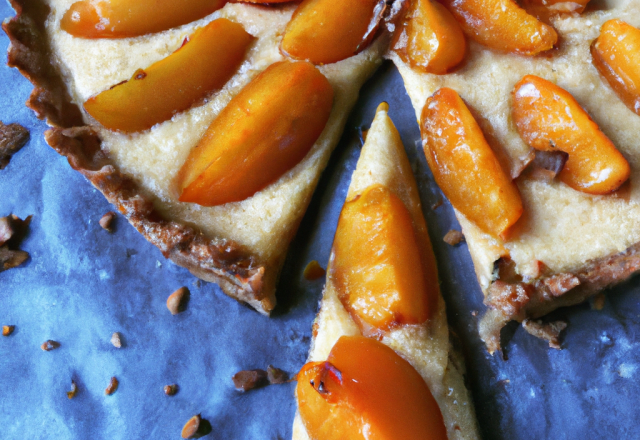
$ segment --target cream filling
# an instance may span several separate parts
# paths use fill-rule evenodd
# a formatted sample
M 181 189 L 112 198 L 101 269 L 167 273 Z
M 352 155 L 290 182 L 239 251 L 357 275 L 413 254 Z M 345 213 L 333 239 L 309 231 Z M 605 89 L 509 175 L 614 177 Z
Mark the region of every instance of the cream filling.
M 389 55 L 401 72 L 419 120 L 426 98 L 443 86 L 453 88 L 481 117 L 479 122 L 488 138 L 495 138 L 494 149 L 512 172 L 530 151 L 519 136 L 511 116 L 511 93 L 516 83 L 526 74 L 533 74 L 552 81 L 571 93 L 587 111 L 630 163 L 631 169 L 629 201 L 615 195 L 592 196 L 574 190 L 559 182 L 524 181 L 519 184 L 525 211 L 524 218 L 519 222 L 519 234 L 505 243 L 484 233 L 458 213 L 482 288 L 488 288 L 495 259 L 508 252 L 522 275 L 536 276 L 536 260 L 543 261 L 553 272 L 572 272 L 582 267 L 587 260 L 600 258 L 620 252 L 640 241 L 640 123 L 640 118 L 625 106 L 593 66 L 589 48 L 591 43 L 599 34 L 601 25 L 609 19 L 618 18 L 640 28 L 640 2 L 629 0 L 611 0 L 603 5 L 604 9 L 579 16 L 554 19 L 553 24 L 560 36 L 560 48 L 547 56 L 529 57 L 498 53 L 471 42 L 465 65 L 457 72 L 441 76 L 418 73 L 412 70 L 396 54 Z
M 424 379 L 440 406 L 450 439 L 479 439 L 473 406 L 460 374 L 450 362 L 449 354 L 450 350 L 449 335 L 444 301 L 439 297 L 438 306 L 431 319 L 422 325 L 406 326 L 395 329 L 383 338 L 382 342 L 391 347 L 414 367 Z M 386 186 L 401 198 L 411 213 L 419 240 L 429 240 L 422 212 L 416 184 L 399 135 L 385 111 L 378 110 L 364 145 L 348 191 L 347 199 L 351 199 L 371 185 L 378 183 Z M 322 361 L 327 359 L 332 348 L 340 337 L 346 335 L 361 335 L 360 330 L 343 306 L 332 283 L 329 279 L 323 293 L 320 311 L 315 322 L 317 332 L 310 351 L 309 361 Z M 298 414 L 294 422 L 293 439 L 300 440 L 309 438 Z
M 210 124 L 233 97 L 254 77 L 271 64 L 283 59 L 278 48 L 285 27 L 297 5 L 268 7 L 229 3 L 222 9 L 199 21 L 157 34 L 118 40 L 90 40 L 74 38 L 59 28 L 60 18 L 75 0 L 49 0 L 52 10 L 47 27 L 57 61 L 76 104 L 81 105 L 87 98 L 131 77 L 138 68 L 144 68 L 174 52 L 194 30 L 219 17 L 224 17 L 242 24 L 256 39 L 238 73 L 203 105 L 188 110 L 143 132 L 127 135 L 103 129 L 85 113 L 85 121 L 98 129 L 105 149 L 120 170 L 135 178 L 144 189 L 156 198 L 155 207 L 169 219 L 195 225 L 208 236 L 229 239 L 241 244 L 264 264 L 278 264 L 283 260 L 288 245 L 307 206 L 317 182 L 341 133 L 349 111 L 356 101 L 360 87 L 379 65 L 385 45 L 382 38 L 360 54 L 338 63 L 319 68 L 334 87 L 335 99 L 332 113 L 323 133 L 304 160 L 273 184 L 244 201 L 215 207 L 206 207 L 178 202 L 172 187 L 172 181 L 192 148 L 196 145 Z

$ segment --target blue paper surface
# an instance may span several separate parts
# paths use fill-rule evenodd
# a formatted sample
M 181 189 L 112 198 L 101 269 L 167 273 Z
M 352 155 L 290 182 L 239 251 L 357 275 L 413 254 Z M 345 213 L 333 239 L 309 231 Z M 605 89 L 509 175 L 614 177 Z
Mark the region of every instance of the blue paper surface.
M 434 211 L 430 206 L 443 197 L 434 184 L 418 145 L 419 133 L 411 104 L 395 67 L 386 62 L 364 88 L 341 141 L 325 173 L 289 253 L 278 289 L 278 307 L 270 320 L 225 296 L 215 284 L 194 285 L 196 278 L 168 261 L 119 215 L 113 235 L 105 232 L 97 222 L 111 207 L 101 195 L 42 140 L 45 127 L 24 105 L 32 86 L 18 72 L 1 64 L 0 69 L 0 119 L 5 123 L 19 122 L 31 131 L 31 140 L 0 174 L 0 215 L 34 216 L 22 248 L 32 256 L 24 266 L 0 274 L 0 324 L 17 326 L 11 337 L 0 337 L 0 439 L 179 439 L 182 425 L 198 412 L 212 424 L 211 439 L 290 439 L 295 405 L 293 397 L 294 383 L 239 394 L 230 379 L 236 371 L 274 365 L 294 374 L 305 362 L 323 281 L 306 281 L 301 275 L 306 264 L 315 258 L 325 268 L 337 220 L 359 152 L 357 128 L 370 125 L 377 105 L 384 100 L 390 103 L 390 114 L 402 136 L 418 180 L 425 213 L 438 262 L 451 327 L 461 340 L 483 439 L 591 439 L 640 438 L 639 371 L 640 279 L 636 278 L 609 292 L 604 310 L 595 312 L 586 304 L 557 311 L 552 315 L 569 320 L 561 352 L 517 328 L 506 346 L 507 360 L 489 356 L 478 337 L 476 325 L 485 308 L 465 243 L 452 248 L 441 241 L 448 229 L 459 228 L 448 202 Z M 166 296 L 183 285 L 192 291 L 187 311 L 174 317 L 166 310 Z M 104 391 L 113 375 L 121 382 L 116 394 L 105 396 Z M 59 350 L 43 352 L 39 345 L 49 338 L 61 343 Z M 178 383 L 180 392 L 170 398 L 163 393 L 163 385 Z M 122 333 L 123 347 L 117 350 L 109 341 L 114 331 Z M 0 2 L 0 17 L 10 17 L 14 13 L 6 3 Z M 74 379 L 78 385 L 78 395 L 71 401 L 66 396 Z M 0 47 L 6 48 L 9 40 L 1 33 Z

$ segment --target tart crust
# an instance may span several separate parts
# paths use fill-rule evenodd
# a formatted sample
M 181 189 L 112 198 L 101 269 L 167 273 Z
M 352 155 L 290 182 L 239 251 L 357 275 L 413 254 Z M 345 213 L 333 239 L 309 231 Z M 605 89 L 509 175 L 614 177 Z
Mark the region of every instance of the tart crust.
M 465 371 L 463 358 L 451 345 L 444 300 L 439 294 L 436 311 L 425 324 L 403 326 L 389 331 L 381 340 L 409 362 L 423 378 L 429 387 L 441 410 L 449 439 L 478 439 L 479 435 L 471 396 L 465 386 L 463 376 Z M 382 184 L 391 190 L 402 200 L 412 216 L 417 238 L 430 243 L 415 180 L 400 137 L 385 108 L 380 106 L 369 131 L 350 184 L 346 200 L 351 200 L 372 184 Z M 332 348 L 341 336 L 361 335 L 360 330 L 341 303 L 332 280 L 328 276 L 319 310 L 313 325 L 314 330 L 308 362 L 326 361 Z M 310 439 L 297 412 L 293 427 L 293 440 Z M 326 272 L 331 271 L 331 261 Z
M 455 72 L 440 76 L 421 73 L 411 68 L 392 51 L 389 55 L 400 71 L 419 120 L 426 98 L 441 87 L 450 87 L 457 91 L 470 107 L 499 159 L 518 184 L 525 208 L 523 218 L 515 225 L 512 238 L 504 241 L 483 232 L 460 213 L 455 211 L 464 233 L 488 310 L 480 322 L 480 334 L 491 354 L 500 348 L 500 330 L 508 321 L 540 317 L 559 307 L 576 304 L 604 289 L 627 279 L 640 269 L 640 167 L 640 119 L 620 101 L 592 64 L 588 45 L 598 36 L 601 25 L 609 19 L 619 18 L 635 26 L 640 26 L 640 4 L 629 1 L 606 5 L 604 10 L 588 11 L 581 15 L 553 17 L 552 23 L 560 35 L 559 48 L 538 57 L 526 57 L 495 52 L 470 41 L 468 54 L 463 66 Z M 630 181 L 613 195 L 593 196 L 575 191 L 560 182 L 537 180 L 524 170 L 534 157 L 533 151 L 520 138 L 511 116 L 511 90 L 525 74 L 535 74 L 556 83 L 570 92 L 587 111 L 630 163 L 632 170 Z M 504 264 L 509 270 L 500 270 Z
M 268 193 L 263 199 L 273 199 L 282 186 L 297 195 L 287 212 L 266 226 L 259 224 L 253 227 L 262 233 L 260 245 L 244 239 L 252 230 L 248 227 L 234 239 L 234 223 L 227 218 L 226 233 L 215 230 L 216 217 L 227 205 L 212 214 L 199 212 L 199 207 L 185 214 L 169 191 L 160 191 L 144 179 L 145 168 L 135 170 L 126 156 L 128 147 L 135 144 L 137 138 L 122 139 L 122 135 L 108 132 L 93 121 L 79 106 L 86 98 L 86 82 L 73 76 L 84 71 L 76 65 L 66 65 L 60 41 L 70 36 L 56 38 L 51 35 L 51 24 L 61 8 L 51 0 L 10 0 L 17 15 L 2 25 L 10 40 L 8 65 L 15 67 L 35 85 L 27 105 L 52 127 L 45 135 L 47 142 L 69 161 L 70 165 L 85 176 L 129 221 L 133 226 L 175 263 L 188 269 L 199 278 L 217 283 L 227 295 L 249 304 L 263 314 L 269 314 L 276 304 L 275 288 L 288 246 L 297 229 L 319 178 L 340 135 L 350 109 L 355 102 L 359 88 L 382 61 L 382 55 L 388 43 L 388 34 L 384 31 L 371 46 L 361 53 L 342 62 L 319 68 L 334 86 L 336 96 L 331 117 L 323 134 L 306 158 L 279 181 L 259 193 Z M 253 51 L 268 52 L 262 59 L 246 61 L 241 70 L 218 95 L 211 97 L 205 114 L 197 113 L 192 119 L 212 120 L 220 110 L 251 78 L 282 57 L 277 49 L 283 28 L 296 5 L 266 7 L 242 4 L 229 4 L 201 22 L 226 14 L 246 19 L 250 28 L 253 22 L 274 16 L 269 38 L 258 38 Z M 248 205 L 234 204 L 235 220 L 245 211 L 257 212 L 256 218 L 272 217 L 273 206 L 262 207 L 259 201 Z M 187 33 L 200 22 L 179 29 L 167 31 L 177 43 L 183 40 L 182 33 Z M 189 142 L 198 142 L 191 128 Z M 100 72 L 99 68 L 86 73 L 90 77 Z M 160 125 L 160 129 L 174 122 L 175 118 Z M 132 75 L 126 69 L 115 74 Z M 124 146 L 119 150 L 113 147 L 119 142 Z M 197 106 L 184 113 L 200 111 Z M 162 48 L 167 54 L 176 48 Z M 170 180 L 166 175 L 156 180 Z M 173 163 L 182 162 L 174 157 Z M 72 44 L 85 44 L 82 40 Z

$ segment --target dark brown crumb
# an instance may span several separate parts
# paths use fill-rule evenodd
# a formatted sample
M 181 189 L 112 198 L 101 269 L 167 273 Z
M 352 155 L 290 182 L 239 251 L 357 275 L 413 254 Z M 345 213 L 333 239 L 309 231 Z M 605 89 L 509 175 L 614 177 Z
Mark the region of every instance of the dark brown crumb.
M 443 201 L 442 199 L 438 199 L 431 207 L 432 210 L 436 210 L 438 208 L 443 205 Z
M 0 170 L 4 169 L 9 164 L 11 157 L 25 145 L 29 138 L 29 133 L 27 129 L 16 123 L 7 125 L 3 124 L 0 120 Z
M 320 265 L 316 260 L 313 260 L 305 267 L 303 275 L 305 279 L 310 281 L 319 279 L 325 276 L 326 271 Z
M 6 337 L 6 336 L 10 336 L 13 332 L 15 328 L 15 326 L 13 325 L 4 325 L 2 328 L 2 335 Z
M 546 323 L 540 320 L 525 319 L 522 323 L 524 329 L 530 334 L 541 339 L 545 340 L 549 343 L 549 347 L 557 349 L 561 349 L 559 338 L 561 332 L 567 327 L 567 323 L 564 321 L 558 321 Z
M 172 385 L 168 385 L 164 386 L 164 393 L 169 396 L 172 396 L 176 394 L 178 390 L 178 388 L 177 384 L 170 384 Z
M 271 365 L 269 365 L 267 369 L 267 377 L 269 384 L 282 384 L 288 382 L 289 378 L 288 373 L 278 368 L 276 368 Z
M 232 379 L 234 383 L 235 388 L 243 392 L 262 387 L 268 384 L 268 375 L 266 371 L 259 369 L 254 370 L 244 370 L 239 372 L 234 375 Z
M 605 295 L 603 293 L 599 293 L 594 297 L 593 298 L 591 302 L 591 308 L 594 310 L 602 310 L 604 307 L 606 299 Z
M 117 389 L 119 385 L 119 381 L 116 377 L 112 377 L 108 386 L 105 390 L 105 395 L 112 395 Z
M 67 395 L 69 399 L 73 399 L 75 396 L 77 392 L 77 385 L 73 379 L 71 385 L 71 389 L 68 393 L 67 391 Z
M 51 351 L 56 349 L 60 347 L 61 343 L 51 340 L 47 340 L 41 345 L 41 349 L 45 351 Z
M 450 229 L 444 237 L 443 240 L 446 243 L 452 246 L 454 246 L 458 244 L 462 241 L 464 240 L 464 236 L 461 231 L 456 230 L 454 229 Z
M 109 232 L 113 232 L 113 223 L 115 219 L 116 215 L 115 212 L 111 211 L 103 215 L 101 219 L 99 221 L 100 226 L 104 229 Z
M 19 266 L 29 258 L 29 253 L 18 249 L 20 242 L 26 234 L 27 228 L 31 220 L 31 215 L 23 220 L 12 214 L 12 215 L 0 218 L 0 272 L 14 268 Z
M 181 287 L 175 291 L 168 297 L 167 302 L 167 307 L 171 314 L 175 315 L 185 310 L 189 295 L 189 291 L 187 287 Z

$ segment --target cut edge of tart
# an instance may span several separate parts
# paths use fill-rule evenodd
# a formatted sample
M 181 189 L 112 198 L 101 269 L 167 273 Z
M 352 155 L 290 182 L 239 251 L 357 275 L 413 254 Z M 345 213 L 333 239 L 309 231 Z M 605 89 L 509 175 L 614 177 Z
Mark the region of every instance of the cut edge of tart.
M 226 294 L 253 307 L 267 316 L 276 305 L 275 289 L 288 246 L 296 231 L 331 152 L 339 140 L 347 115 L 357 99 L 359 88 L 380 64 L 390 38 L 385 29 L 370 46 L 359 54 L 338 63 L 317 67 L 331 81 L 335 94 L 334 106 L 325 130 L 304 159 L 274 183 L 244 201 L 212 208 L 180 206 L 171 191 L 170 184 L 181 163 L 209 124 L 221 110 L 248 82 L 271 64 L 283 58 L 277 47 L 286 23 L 296 5 L 266 7 L 246 4 L 230 4 L 200 21 L 149 37 L 164 38 L 161 48 L 148 47 L 145 59 L 162 59 L 157 54 L 161 49 L 166 56 L 176 49 L 190 30 L 219 17 L 236 17 L 252 29 L 268 29 L 269 36 L 257 39 L 244 64 L 223 89 L 206 101 L 144 132 L 131 135 L 107 131 L 85 113 L 80 104 L 88 98 L 92 77 L 97 84 L 91 94 L 108 87 L 107 80 L 96 79 L 100 69 L 87 61 L 88 70 L 82 70 L 84 59 L 67 64 L 70 55 L 61 51 L 67 35 L 58 38 L 50 13 L 62 16 L 65 0 L 59 2 L 57 10 L 49 7 L 56 2 L 10 0 L 17 15 L 2 25 L 10 40 L 8 64 L 18 70 L 35 85 L 27 104 L 39 118 L 45 119 L 52 128 L 45 133 L 46 140 L 54 149 L 67 158 L 71 166 L 85 176 L 129 221 L 146 239 L 159 248 L 163 255 L 205 281 L 217 283 Z M 139 142 L 156 142 L 152 156 L 164 148 L 158 140 L 173 123 L 180 124 L 189 141 L 169 161 L 173 168 L 148 180 L 144 175 L 146 168 L 135 169 L 127 149 Z M 118 42 L 101 40 L 93 41 L 75 39 L 68 44 L 73 48 L 96 44 L 98 56 L 104 56 L 105 49 Z M 123 63 L 124 67 L 106 72 L 112 82 L 119 75 L 129 78 L 133 74 L 135 61 Z M 280 197 L 290 201 L 273 203 L 282 187 L 285 191 Z M 251 213 L 253 221 L 239 222 L 244 213 Z M 127 44 L 146 44 L 139 38 L 127 39 Z M 226 224 L 216 229 L 216 218 L 223 218 Z M 259 238 L 252 240 L 251 228 L 259 232 Z M 266 21 L 273 12 L 274 21 L 270 27 Z M 136 152 L 144 157 L 145 151 Z
M 437 303 L 428 320 L 422 324 L 401 324 L 377 336 L 379 341 L 385 344 L 410 363 L 425 381 L 441 411 L 449 439 L 474 439 L 479 437 L 472 401 L 464 383 L 464 360 L 451 343 L 444 302 L 436 287 Z M 381 185 L 387 188 L 403 202 L 411 216 L 418 241 L 424 241 L 431 248 L 415 180 L 400 137 L 387 113 L 388 106 L 381 103 L 366 138 L 356 169 L 353 174 L 347 197 L 347 201 L 352 201 L 372 186 Z M 319 311 L 313 325 L 313 336 L 308 362 L 326 361 L 333 347 L 342 336 L 357 336 L 363 333 L 339 298 L 337 287 L 331 277 L 331 260 L 327 272 L 327 282 L 324 289 Z M 293 425 L 293 440 L 310 439 L 298 410 Z
M 516 182 L 522 196 L 524 213 L 507 240 L 488 234 L 454 208 L 467 242 L 487 309 L 479 325 L 480 335 L 491 353 L 500 349 L 500 330 L 508 321 L 540 317 L 560 307 L 576 304 L 604 289 L 626 280 L 640 269 L 640 194 L 637 182 L 640 177 L 640 142 L 636 134 L 640 131 L 640 118 L 627 108 L 591 62 L 590 45 L 599 35 L 601 25 L 612 18 L 620 18 L 636 27 L 640 26 L 640 4 L 628 2 L 609 6 L 604 10 L 551 17 L 551 23 L 560 35 L 560 46 L 548 55 L 532 57 L 496 52 L 471 41 L 467 56 L 458 70 L 446 75 L 425 74 L 413 69 L 392 50 L 389 57 L 399 69 L 419 120 L 427 98 L 442 87 L 449 87 L 457 91 L 469 107 L 502 165 Z M 631 168 L 631 178 L 619 190 L 607 195 L 592 195 L 577 191 L 557 179 L 535 176 L 536 154 L 520 137 L 512 114 L 514 86 L 527 75 L 535 75 L 552 82 L 570 93 L 628 161 Z

